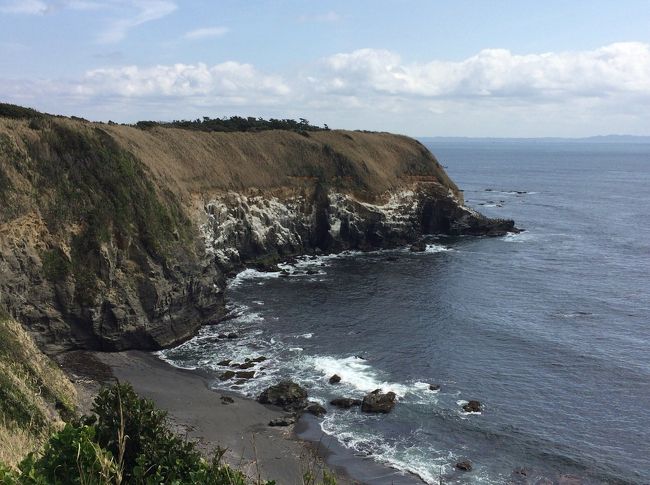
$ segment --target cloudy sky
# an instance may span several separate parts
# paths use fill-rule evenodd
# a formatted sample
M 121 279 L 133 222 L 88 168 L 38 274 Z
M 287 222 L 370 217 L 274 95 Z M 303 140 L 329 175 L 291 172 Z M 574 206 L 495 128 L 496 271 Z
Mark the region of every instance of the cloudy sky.
M 49 112 L 124 122 L 146 119 L 166 120 L 235 115 L 303 118 L 332 127 L 392 131 L 417 136 L 582 136 L 617 133 L 650 135 L 650 2 L 646 0 L 543 0 L 331 0 L 0 0 L 0 101 L 16 103 Z

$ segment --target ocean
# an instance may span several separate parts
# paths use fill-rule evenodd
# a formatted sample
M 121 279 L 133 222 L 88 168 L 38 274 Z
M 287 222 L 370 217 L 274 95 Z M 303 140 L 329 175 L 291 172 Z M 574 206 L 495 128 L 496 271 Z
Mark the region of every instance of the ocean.
M 252 397 L 281 378 L 290 378 L 307 387 L 311 398 L 324 403 L 337 396 L 359 397 L 377 388 L 396 391 L 399 401 L 392 413 L 378 416 L 329 408 L 325 419 L 309 418 L 299 432 L 332 448 L 334 466 L 343 466 L 352 477 L 371 483 L 537 483 L 543 479 L 566 483 L 650 483 L 650 144 L 444 141 L 427 144 L 465 194 L 466 203 L 489 216 L 512 218 L 524 232 L 497 238 L 438 238 L 422 253 L 397 250 L 305 258 L 288 268 L 297 273 L 287 278 L 246 270 L 231 281 L 227 291 L 230 309 L 238 316 L 217 326 L 202 328 L 198 336 L 178 347 L 160 353 L 162 359 L 180 367 L 222 372 L 219 361 L 267 356 L 262 376 L 239 384 L 215 379 L 214 389 L 232 389 Z M 461 405 L 474 398 L 484 405 L 481 414 L 464 414 Z M 454 465 L 463 458 L 472 461 L 473 471 L 460 473 Z M 239 339 L 219 340 L 216 334 L 236 332 Z M 336 372 L 343 378 L 339 385 L 330 385 L 327 379 Z M 388 466 L 385 476 L 377 473 L 377 463 Z M 440 391 L 430 391 L 429 384 L 440 385 Z

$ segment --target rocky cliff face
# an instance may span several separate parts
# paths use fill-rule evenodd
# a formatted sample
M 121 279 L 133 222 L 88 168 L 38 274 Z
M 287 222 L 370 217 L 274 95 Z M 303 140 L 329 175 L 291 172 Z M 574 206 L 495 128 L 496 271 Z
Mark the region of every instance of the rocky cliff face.
M 463 205 L 462 195 L 432 155 L 417 141 L 396 135 L 338 131 L 301 134 L 281 131 L 254 133 L 202 133 L 166 128 L 145 131 L 130 127 L 85 122 L 30 113 L 0 120 L 0 303 L 24 324 L 45 348 L 51 351 L 79 347 L 112 350 L 131 348 L 153 349 L 171 345 L 191 336 L 202 324 L 215 322 L 222 316 L 226 273 L 247 264 L 310 252 L 384 248 L 410 244 L 426 234 L 498 235 L 513 229 L 513 222 L 490 220 Z

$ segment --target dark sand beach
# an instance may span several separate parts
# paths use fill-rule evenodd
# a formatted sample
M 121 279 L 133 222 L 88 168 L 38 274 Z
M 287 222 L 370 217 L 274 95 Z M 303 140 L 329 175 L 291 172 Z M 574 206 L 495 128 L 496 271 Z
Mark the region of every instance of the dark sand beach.
M 233 394 L 209 390 L 209 379 L 197 372 L 175 368 L 158 359 L 155 355 L 138 351 L 116 353 L 83 353 L 86 359 L 90 356 L 95 365 L 81 369 L 74 365 L 73 355 L 64 359 L 64 364 L 76 378 L 78 386 L 88 397 L 88 405 L 99 382 L 114 378 L 131 384 L 139 395 L 152 399 L 158 407 L 167 411 L 177 431 L 191 439 L 198 440 L 201 448 L 209 455 L 217 446 L 228 449 L 224 457 L 228 463 L 239 468 L 252 478 L 275 480 L 279 484 L 302 484 L 304 473 L 311 471 L 321 478 L 323 463 L 313 444 L 295 438 L 292 427 L 281 428 L 267 426 L 270 420 L 286 415 L 284 411 Z M 229 396 L 234 402 L 227 404 L 222 403 L 222 396 Z M 353 483 L 343 477 L 338 476 L 338 483 Z

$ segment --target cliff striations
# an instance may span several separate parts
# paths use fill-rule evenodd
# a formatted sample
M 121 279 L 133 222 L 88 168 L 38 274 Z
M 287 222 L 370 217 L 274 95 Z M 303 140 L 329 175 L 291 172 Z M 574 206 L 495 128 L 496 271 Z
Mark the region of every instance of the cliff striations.
M 513 221 L 488 219 L 464 205 L 462 194 L 431 153 L 416 140 L 392 134 L 342 131 L 214 133 L 160 127 L 146 129 L 51 116 L 13 107 L 0 120 L 0 304 L 25 326 L 43 347 L 51 352 L 78 347 L 106 350 L 162 348 L 191 337 L 202 324 L 214 322 L 223 316 L 225 275 L 247 264 L 258 264 L 302 253 L 393 247 L 417 242 L 424 234 L 475 235 L 499 235 L 513 229 Z

